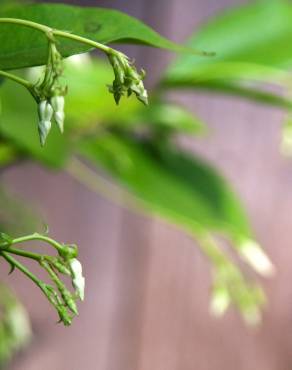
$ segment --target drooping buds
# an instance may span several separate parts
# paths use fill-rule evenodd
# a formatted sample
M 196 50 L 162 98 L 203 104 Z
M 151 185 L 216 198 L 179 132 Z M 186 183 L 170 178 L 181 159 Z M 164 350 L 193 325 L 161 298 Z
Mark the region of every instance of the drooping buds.
M 39 118 L 38 127 L 39 134 L 41 145 L 44 146 L 46 141 L 46 139 L 50 131 L 51 127 L 51 121 L 54 113 L 53 109 L 51 105 L 47 100 L 44 100 L 39 103 L 38 108 L 38 114 Z
M 131 63 L 125 55 L 121 53 L 117 53 L 113 54 L 109 54 L 108 56 L 114 72 L 115 78 L 111 86 L 109 86 L 109 90 L 114 96 L 116 104 L 119 104 L 121 97 L 125 95 L 130 96 L 133 92 L 139 101 L 146 105 L 148 104 L 148 95 L 143 83 L 143 80 L 145 76 L 145 71 L 142 70 L 140 74 L 137 71 L 135 67 Z
M 49 48 L 47 64 L 42 78 L 32 87 L 31 92 L 37 102 L 40 102 L 38 107 L 39 115 L 39 123 L 38 128 L 40 137 L 41 145 L 44 146 L 48 134 L 51 128 L 52 117 L 55 120 L 62 134 L 64 130 L 64 118 L 65 120 L 64 108 L 65 102 L 64 97 L 67 92 L 67 86 L 62 85 L 61 79 L 63 72 L 63 63 L 61 54 L 58 51 L 54 41 L 50 40 L 49 43 Z

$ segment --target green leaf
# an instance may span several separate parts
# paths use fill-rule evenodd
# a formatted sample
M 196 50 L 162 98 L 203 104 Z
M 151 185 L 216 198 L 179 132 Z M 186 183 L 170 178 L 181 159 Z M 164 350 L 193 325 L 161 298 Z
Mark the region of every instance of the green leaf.
M 68 143 L 65 137 L 59 133 L 56 127 L 53 127 L 52 131 L 49 136 L 47 144 L 43 149 L 40 145 L 37 128 L 38 117 L 37 116 L 37 107 L 35 102 L 27 91 L 23 87 L 18 85 L 13 82 L 8 81 L 0 87 L 0 91 L 2 103 L 2 114 L 0 117 L 0 135 L 8 142 L 10 147 L 17 152 L 21 152 L 28 156 L 30 156 L 46 165 L 53 167 L 62 167 L 68 155 L 69 149 Z
M 188 44 L 192 47 L 200 47 L 200 45 L 205 44 L 217 53 L 215 57 L 202 60 L 196 59 L 188 55 L 180 56 L 169 69 L 164 80 L 165 86 L 172 87 L 204 88 L 219 93 L 230 93 L 234 89 L 238 91 L 243 90 L 242 96 L 257 101 L 286 106 L 286 101 L 276 94 L 274 99 L 270 99 L 268 94 L 266 99 L 260 94 L 261 90 L 257 87 L 259 82 L 266 82 L 286 87 L 291 82 L 287 68 L 292 64 L 292 48 L 291 44 L 292 32 L 292 6 L 290 2 L 278 0 L 266 1 L 262 0 L 253 2 L 224 12 L 212 19 L 200 30 L 193 35 Z
M 201 92 L 207 91 L 208 93 L 215 94 L 222 94 L 239 98 L 243 98 L 249 101 L 277 107 L 287 109 L 292 109 L 292 101 L 288 98 L 271 92 L 265 91 L 262 89 L 250 86 L 247 84 L 240 84 L 235 81 L 221 81 L 217 80 L 201 82 L 194 82 L 188 79 L 178 79 L 177 81 L 173 81 L 165 82 L 164 86 L 168 89 L 174 89 L 195 90 Z
M 194 233 L 198 227 L 213 231 L 217 231 L 230 236 L 237 236 L 250 237 L 250 229 L 244 213 L 238 200 L 225 181 L 215 170 L 199 159 L 192 156 L 188 153 L 179 152 L 169 147 L 155 148 L 149 142 L 139 141 L 111 134 L 107 134 L 95 139 L 88 140 L 81 145 L 80 152 L 93 163 L 106 169 L 122 184 L 139 198 L 147 209 L 158 214 L 179 225 L 190 232 Z
M 12 163 L 17 157 L 17 152 L 13 146 L 13 145 L 6 143 L 0 142 L 0 167 L 6 166 Z
M 186 50 L 186 48 L 178 45 L 161 36 L 153 30 L 140 21 L 118 11 L 103 8 L 89 7 L 80 7 L 61 4 L 44 4 L 20 6 L 8 9 L 0 10 L 0 17 L 18 18 L 32 21 L 46 25 L 59 30 L 67 30 L 72 33 L 106 44 L 115 42 L 124 43 L 140 43 L 150 46 L 178 51 Z M 1 24 L 0 43 L 1 47 L 0 52 L 0 69 L 5 70 L 32 66 L 44 64 L 47 58 L 47 44 L 45 36 L 38 31 L 21 26 L 15 25 Z M 64 57 L 89 51 L 91 47 L 78 42 L 66 40 L 59 38 L 59 49 Z M 194 49 L 190 52 L 195 53 Z
M 149 129 L 159 133 L 176 134 L 174 133 L 197 134 L 207 131 L 202 121 L 201 121 L 185 108 L 174 103 L 158 101 L 154 101 L 147 107 L 143 106 L 133 111 L 131 115 L 125 117 L 124 121 L 121 121 L 119 127 L 122 129 L 136 128 L 145 130 Z
M 263 0 L 252 2 L 232 9 L 224 12 L 211 20 L 200 30 L 195 33 L 188 43 L 191 46 L 199 47 L 205 43 L 217 53 L 214 57 L 202 60 L 197 60 L 188 55 L 181 56 L 171 69 L 172 73 L 180 73 L 184 74 L 199 66 L 208 64 L 212 65 L 219 62 L 242 63 L 275 67 L 282 66 L 289 66 L 292 61 L 292 47 L 291 43 L 292 31 L 292 6 L 290 2 L 283 0 L 274 0 L 268 1 Z

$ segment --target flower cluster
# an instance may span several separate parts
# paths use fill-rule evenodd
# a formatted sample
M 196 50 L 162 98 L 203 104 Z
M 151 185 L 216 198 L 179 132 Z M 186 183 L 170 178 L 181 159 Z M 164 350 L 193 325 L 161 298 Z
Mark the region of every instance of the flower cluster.
M 61 322 L 65 325 L 70 325 L 74 316 L 78 315 L 78 311 L 76 303 L 77 299 L 84 300 L 85 279 L 82 273 L 82 266 L 80 262 L 77 258 L 78 253 L 78 249 L 76 245 L 61 244 L 47 236 L 35 233 L 31 235 L 14 239 L 5 235 L 2 238 L 0 234 L 0 254 L 11 266 L 11 272 L 16 268 L 21 271 L 33 281 L 40 288 L 57 311 Z M 14 245 L 27 241 L 33 240 L 44 241 L 56 249 L 58 253 L 57 256 L 39 254 L 21 249 L 14 248 Z M 32 259 L 38 262 L 43 269 L 48 273 L 52 284 L 47 284 L 32 273 L 21 263 L 12 256 L 13 254 Z M 74 291 L 72 293 L 61 279 L 62 274 L 70 277 Z
M 49 43 L 49 52 L 48 59 L 43 78 L 34 85 L 31 92 L 38 104 L 38 112 L 39 120 L 38 127 L 41 145 L 44 146 L 47 137 L 51 129 L 51 122 L 53 118 L 62 134 L 64 130 L 64 123 L 65 115 L 64 111 L 65 101 L 64 97 L 67 92 L 67 87 L 61 85 L 61 79 L 63 72 L 63 67 L 62 56 L 58 51 L 54 41 L 50 40 Z
M 119 52 L 115 52 L 108 55 L 109 60 L 113 68 L 115 78 L 112 85 L 109 86 L 109 90 L 114 96 L 116 104 L 119 104 L 121 97 L 125 95 L 130 96 L 133 92 L 139 101 L 146 105 L 148 104 L 148 95 L 143 83 L 143 80 L 145 76 L 145 72 L 143 69 L 139 75 L 134 65 L 129 60 L 127 56 Z
M 59 314 L 60 322 L 62 322 L 66 325 L 70 325 L 74 316 L 79 314 L 76 303 L 76 299 L 84 300 L 85 280 L 82 274 L 82 266 L 79 260 L 76 258 L 77 254 L 77 247 L 70 245 L 63 245 L 62 248 L 59 252 L 59 256 L 55 258 L 49 257 L 51 258 L 46 257 L 41 260 L 40 264 L 48 273 L 55 286 L 44 285 L 42 289 Z M 69 290 L 59 277 L 62 274 L 70 276 L 74 290 L 74 294 Z

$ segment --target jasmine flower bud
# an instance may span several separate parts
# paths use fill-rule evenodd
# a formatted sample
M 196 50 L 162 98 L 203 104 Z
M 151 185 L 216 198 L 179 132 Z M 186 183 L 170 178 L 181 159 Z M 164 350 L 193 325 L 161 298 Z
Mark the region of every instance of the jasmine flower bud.
M 218 285 L 214 287 L 210 305 L 210 310 L 211 312 L 214 316 L 219 317 L 223 315 L 228 308 L 231 302 L 231 297 L 228 291 L 227 287 L 219 285 Z
M 268 257 L 261 248 L 254 240 L 250 239 L 243 239 L 239 246 L 239 253 L 244 260 L 256 271 L 263 276 L 267 277 L 274 275 L 275 271 L 275 267 L 274 266 Z
M 80 262 L 76 258 L 72 258 L 69 263 L 70 265 L 72 280 L 72 284 L 79 298 L 83 301 L 84 299 L 85 279 L 82 274 L 82 266 Z
M 56 122 L 61 133 L 63 133 L 64 129 L 64 122 L 65 116 L 64 109 L 65 101 L 64 96 L 60 95 L 58 96 L 56 95 L 52 97 L 50 101 L 54 111 L 54 118 Z
M 44 100 L 39 103 L 38 110 L 39 119 L 38 128 L 40 139 L 41 145 L 44 146 L 47 137 L 50 131 L 51 127 L 51 120 L 53 116 L 53 109 L 49 102 L 45 100 Z

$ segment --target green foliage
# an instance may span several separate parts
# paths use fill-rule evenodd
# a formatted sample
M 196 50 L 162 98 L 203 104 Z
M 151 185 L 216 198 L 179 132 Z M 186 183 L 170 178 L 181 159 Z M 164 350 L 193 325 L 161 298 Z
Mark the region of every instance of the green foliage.
M 207 90 L 211 92 L 236 95 L 268 104 L 291 108 L 291 103 L 277 94 L 267 93 L 264 87 L 259 88 L 259 82 L 265 82 L 286 87 L 290 85 L 291 79 L 287 69 L 291 66 L 292 58 L 292 49 L 290 40 L 292 36 L 292 6 L 290 2 L 278 0 L 267 1 L 262 0 L 249 3 L 229 10 L 211 20 L 190 38 L 188 45 L 192 47 L 199 47 L 206 45 L 217 53 L 214 57 L 203 60 L 186 55 L 180 56 L 169 69 L 163 82 L 164 86 L 174 88 L 178 87 Z
M 71 34 L 76 34 L 101 43 L 106 44 L 115 42 L 124 43 L 139 43 L 151 46 L 179 51 L 184 50 L 184 48 L 168 40 L 160 35 L 140 21 L 121 12 L 114 10 L 92 7 L 80 7 L 61 4 L 46 4 L 42 4 L 10 7 L 0 11 L 0 17 L 18 18 L 32 21 L 43 24 L 55 29 L 64 30 L 69 30 Z M 4 70 L 8 70 L 45 64 L 47 60 L 46 38 L 35 30 L 5 24 L 1 25 L 0 43 L 1 47 L 0 54 L 0 69 Z M 67 57 L 72 55 L 86 52 L 94 48 L 92 46 L 60 38 L 57 45 L 63 57 Z M 6 34 L 12 34 L 13 38 L 8 38 Z

